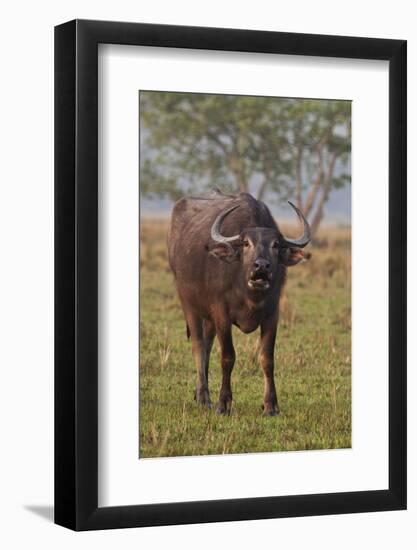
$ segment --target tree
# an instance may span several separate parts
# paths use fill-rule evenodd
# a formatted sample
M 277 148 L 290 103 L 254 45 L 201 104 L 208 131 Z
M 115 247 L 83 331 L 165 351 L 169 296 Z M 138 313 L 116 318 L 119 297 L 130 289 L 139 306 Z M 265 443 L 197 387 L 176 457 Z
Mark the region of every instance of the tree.
M 141 153 L 141 193 L 148 196 L 157 195 L 175 199 L 187 193 L 216 186 L 227 192 L 252 192 L 260 199 L 293 199 L 311 220 L 312 230 L 316 231 L 324 215 L 324 206 L 332 189 L 345 185 L 349 180 L 350 138 L 350 103 L 343 101 L 283 99 L 279 98 L 159 92 L 140 92 Z
M 324 206 L 328 199 L 332 190 L 343 187 L 350 182 L 350 149 L 351 129 L 350 122 L 351 114 L 350 102 L 329 100 L 299 100 L 292 102 L 287 113 L 286 130 L 290 152 L 292 170 L 288 175 L 290 182 L 290 189 L 294 190 L 290 194 L 295 200 L 297 205 L 310 221 L 312 233 L 316 232 L 324 216 Z

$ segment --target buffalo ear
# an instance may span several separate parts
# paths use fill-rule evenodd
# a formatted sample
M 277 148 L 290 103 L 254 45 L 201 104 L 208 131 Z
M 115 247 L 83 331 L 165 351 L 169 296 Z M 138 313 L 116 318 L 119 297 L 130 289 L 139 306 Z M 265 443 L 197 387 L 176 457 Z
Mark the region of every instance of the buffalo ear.
M 209 249 L 209 254 L 219 259 L 228 263 L 231 263 L 239 259 L 239 252 L 233 248 L 230 244 L 226 243 L 218 243 Z
M 311 253 L 303 250 L 299 248 L 288 248 L 283 251 L 282 256 L 282 263 L 288 267 L 296 265 L 301 262 L 305 262 L 311 258 Z

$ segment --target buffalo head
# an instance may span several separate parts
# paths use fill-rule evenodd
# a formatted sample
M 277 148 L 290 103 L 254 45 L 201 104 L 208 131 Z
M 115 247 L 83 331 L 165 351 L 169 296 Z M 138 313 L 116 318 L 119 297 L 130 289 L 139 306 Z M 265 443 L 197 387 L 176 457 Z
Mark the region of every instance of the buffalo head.
M 240 207 L 238 205 L 228 209 L 218 215 L 211 228 L 211 237 L 215 244 L 210 250 L 210 253 L 219 259 L 231 263 L 239 260 L 242 265 L 243 275 L 247 286 L 251 291 L 259 293 L 265 292 L 271 287 L 277 276 L 279 263 L 290 267 L 311 256 L 301 250 L 310 242 L 311 237 L 309 224 L 300 210 L 290 202 L 289 203 L 296 212 L 303 225 L 303 234 L 300 238 L 292 240 L 285 237 L 276 229 L 264 227 L 252 227 L 244 229 L 240 234 L 229 237 L 223 236 L 220 231 L 222 222 L 233 211 Z

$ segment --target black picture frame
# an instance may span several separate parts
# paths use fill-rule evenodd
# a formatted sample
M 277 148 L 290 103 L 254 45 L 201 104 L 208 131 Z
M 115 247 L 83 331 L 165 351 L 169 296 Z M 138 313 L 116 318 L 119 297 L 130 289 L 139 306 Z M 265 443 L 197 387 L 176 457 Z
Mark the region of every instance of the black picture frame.
M 76 530 L 85 530 L 332 514 L 406 509 L 406 41 L 213 28 L 204 28 L 96 21 L 74 20 L 55 27 L 55 523 Z M 113 507 L 98 507 L 98 313 L 98 43 L 202 49 L 248 52 L 381 60 L 389 60 L 389 489 L 328 494 L 315 494 Z

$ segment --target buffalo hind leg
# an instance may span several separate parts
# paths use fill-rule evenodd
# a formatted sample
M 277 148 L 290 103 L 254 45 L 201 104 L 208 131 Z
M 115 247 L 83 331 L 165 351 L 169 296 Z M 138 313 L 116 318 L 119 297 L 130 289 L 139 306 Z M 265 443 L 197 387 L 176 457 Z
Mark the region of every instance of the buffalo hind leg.
M 208 370 L 207 366 L 208 360 L 207 348 L 204 337 L 203 322 L 198 316 L 190 316 L 187 320 L 192 344 L 192 351 L 195 364 L 197 368 L 197 383 L 195 395 L 195 398 L 198 404 L 210 408 L 212 404 L 210 399 L 207 374 L 208 374 Z
M 264 377 L 264 395 L 263 412 L 264 416 L 275 416 L 279 414 L 279 408 L 274 378 L 274 351 L 278 320 L 278 316 L 277 314 L 261 322 L 261 338 L 260 361 Z
M 224 327 L 215 326 L 220 346 L 221 352 L 222 382 L 220 391 L 219 400 L 216 411 L 219 414 L 229 415 L 231 411 L 232 401 L 231 376 L 235 361 L 235 352 L 232 338 L 231 325 Z

